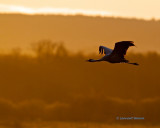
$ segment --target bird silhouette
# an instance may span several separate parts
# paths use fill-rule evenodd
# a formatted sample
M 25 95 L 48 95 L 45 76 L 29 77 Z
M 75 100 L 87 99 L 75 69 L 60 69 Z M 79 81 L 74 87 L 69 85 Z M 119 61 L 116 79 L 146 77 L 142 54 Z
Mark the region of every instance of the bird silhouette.
M 100 59 L 96 60 L 94 59 L 90 59 L 86 61 L 93 62 L 108 61 L 108 62 L 113 63 L 128 63 L 126 64 L 140 65 L 137 63 L 131 63 L 127 60 L 126 60 L 124 56 L 125 56 L 127 51 L 130 46 L 135 46 L 133 41 L 123 41 L 115 43 L 115 46 L 113 50 L 109 48 L 103 46 L 99 46 L 99 54 L 103 54 L 104 52 L 105 56 Z

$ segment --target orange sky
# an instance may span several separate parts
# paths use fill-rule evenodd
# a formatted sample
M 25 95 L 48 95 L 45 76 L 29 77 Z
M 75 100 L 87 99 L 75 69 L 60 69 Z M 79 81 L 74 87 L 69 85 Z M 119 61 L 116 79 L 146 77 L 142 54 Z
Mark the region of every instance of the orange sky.
M 75 14 L 79 13 L 89 15 L 95 15 L 112 16 L 133 17 L 140 18 L 149 19 L 153 18 L 160 19 L 160 13 L 159 15 L 160 9 L 160 0 L 31 0 L 0 0 L 0 12 L 16 12 L 32 14 L 39 13 L 50 13 Z

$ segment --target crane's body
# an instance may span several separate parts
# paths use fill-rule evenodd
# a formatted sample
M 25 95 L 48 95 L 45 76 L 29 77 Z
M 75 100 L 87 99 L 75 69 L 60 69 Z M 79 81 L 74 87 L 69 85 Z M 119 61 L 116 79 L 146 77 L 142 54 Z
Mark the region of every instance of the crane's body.
M 135 46 L 133 43 L 133 41 L 123 41 L 115 43 L 115 46 L 113 50 L 106 47 L 102 46 L 99 47 L 99 53 L 103 54 L 104 52 L 105 56 L 100 59 L 96 60 L 92 59 L 87 60 L 90 62 L 95 62 L 106 61 L 112 63 L 126 63 L 135 65 L 139 65 L 136 63 L 131 63 L 127 60 L 126 60 L 124 56 L 125 56 L 127 51 L 130 46 Z

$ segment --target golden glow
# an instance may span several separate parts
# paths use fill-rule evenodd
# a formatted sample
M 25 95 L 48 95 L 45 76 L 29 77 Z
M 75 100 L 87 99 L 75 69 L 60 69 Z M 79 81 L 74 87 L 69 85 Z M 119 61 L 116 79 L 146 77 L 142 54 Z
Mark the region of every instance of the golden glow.
M 29 8 L 21 6 L 9 5 L 5 5 L 1 4 L 0 7 L 0 11 L 3 13 L 9 12 L 14 13 L 18 13 L 33 14 L 58 14 L 69 15 L 67 14 L 72 15 L 80 14 L 94 16 L 98 15 L 103 16 L 109 16 L 113 15 L 109 12 L 103 11 L 86 10 L 81 9 L 77 9 L 61 8 Z
M 6 12 L 19 13 L 17 12 L 22 13 L 29 13 L 27 14 L 33 13 L 33 10 L 29 8 L 26 8 L 22 6 L 6 5 L 0 4 L 0 10 L 3 14 L 3 12 Z
M 159 5 L 160 7 L 160 1 L 158 0 L 131 0 L 133 1 L 125 0 L 75 0 L 47 0 L 43 1 L 35 0 L 30 1 L 22 0 L 0 0 L 0 12 L 14 13 L 16 12 L 20 13 L 35 14 L 39 13 L 60 14 L 65 14 L 63 15 L 69 14 L 73 15 L 74 14 L 96 15 L 107 16 L 112 16 L 129 17 L 129 18 L 133 17 L 137 18 L 150 19 L 154 18 L 156 19 L 160 19 L 160 15 L 159 14 L 160 10 Z

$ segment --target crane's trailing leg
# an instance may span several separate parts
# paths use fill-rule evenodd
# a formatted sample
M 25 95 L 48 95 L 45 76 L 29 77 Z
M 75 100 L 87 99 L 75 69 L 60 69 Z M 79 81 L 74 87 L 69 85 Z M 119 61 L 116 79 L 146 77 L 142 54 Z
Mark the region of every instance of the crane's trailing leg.
M 127 62 L 128 64 L 137 65 L 138 66 L 140 64 L 136 63 L 131 63 Z
M 98 62 L 102 60 L 98 60 L 90 59 L 86 61 L 91 62 Z

